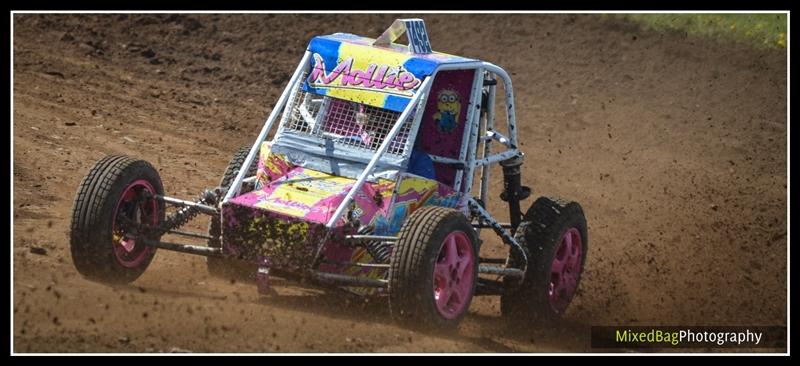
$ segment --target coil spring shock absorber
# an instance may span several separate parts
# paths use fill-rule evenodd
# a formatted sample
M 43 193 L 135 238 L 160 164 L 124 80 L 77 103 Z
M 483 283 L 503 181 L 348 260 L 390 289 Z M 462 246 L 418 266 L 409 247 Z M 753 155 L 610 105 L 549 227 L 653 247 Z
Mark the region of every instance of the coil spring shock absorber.
M 388 263 L 392 250 L 392 246 L 379 240 L 364 242 L 364 246 L 371 257 L 375 259 L 381 263 Z M 366 226 L 361 228 L 358 232 L 358 234 L 363 235 L 372 235 L 374 232 L 374 226 Z
M 165 221 L 151 232 L 148 236 L 156 238 L 164 234 L 168 231 L 176 229 L 184 225 L 194 218 L 201 211 L 196 207 L 188 206 L 180 209 L 165 219 Z M 217 200 L 217 194 L 206 189 L 202 194 L 200 199 L 196 201 L 196 203 L 206 205 L 213 205 Z
M 504 189 L 500 196 L 501 200 L 508 202 L 509 208 L 509 214 L 511 226 L 511 233 L 514 234 L 522 219 L 522 213 L 520 207 L 520 201 L 525 199 L 531 195 L 531 188 L 521 185 L 521 172 L 520 167 L 523 162 L 522 156 L 516 156 L 500 162 L 503 170 L 504 182 Z

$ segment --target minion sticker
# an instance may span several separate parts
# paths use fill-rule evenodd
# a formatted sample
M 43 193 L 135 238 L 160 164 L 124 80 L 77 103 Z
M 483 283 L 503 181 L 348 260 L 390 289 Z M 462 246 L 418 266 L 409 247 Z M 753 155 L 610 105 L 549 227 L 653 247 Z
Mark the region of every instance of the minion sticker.
M 448 89 L 443 89 L 438 93 L 437 100 L 438 111 L 433 116 L 438 129 L 443 132 L 451 132 L 457 125 L 461 107 L 460 99 L 459 95 L 456 91 Z

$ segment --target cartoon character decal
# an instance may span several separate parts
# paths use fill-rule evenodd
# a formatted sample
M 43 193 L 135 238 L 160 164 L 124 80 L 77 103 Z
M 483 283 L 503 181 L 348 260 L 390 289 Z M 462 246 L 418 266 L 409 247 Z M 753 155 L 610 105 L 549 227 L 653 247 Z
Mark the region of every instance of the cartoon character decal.
M 451 132 L 457 127 L 461 106 L 459 93 L 451 89 L 442 89 L 437 96 L 437 111 L 433 116 L 438 129 L 443 132 Z

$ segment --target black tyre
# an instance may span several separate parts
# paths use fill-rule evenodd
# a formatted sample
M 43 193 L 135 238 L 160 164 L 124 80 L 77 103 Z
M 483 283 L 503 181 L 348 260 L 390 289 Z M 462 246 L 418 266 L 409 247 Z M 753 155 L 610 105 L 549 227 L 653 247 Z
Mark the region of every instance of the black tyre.
M 515 324 L 521 324 L 530 321 L 550 322 L 560 319 L 577 291 L 586 258 L 588 243 L 586 220 L 582 208 L 578 203 L 557 198 L 539 197 L 527 212 L 515 235 L 516 239 L 526 251 L 528 258 L 528 267 L 524 281 L 520 284 L 514 284 L 512 280 L 506 280 L 508 291 L 501 296 L 501 313 Z M 516 255 L 509 255 L 508 263 L 514 265 L 517 261 Z
M 478 265 L 478 239 L 475 231 L 461 212 L 448 208 L 427 206 L 414 211 L 406 220 L 399 233 L 399 239 L 391 253 L 389 276 L 389 303 L 393 317 L 408 324 L 439 329 L 452 329 L 456 328 L 468 309 L 475 291 Z
M 254 279 L 257 267 L 249 263 L 231 258 L 207 257 L 207 264 L 208 272 L 213 276 L 226 279 L 234 279 L 243 280 Z M 220 187 L 227 188 L 233 181 L 243 165 L 252 146 L 243 146 L 234 154 L 225 171 L 220 182 Z M 214 239 L 209 239 L 207 243 L 208 247 L 219 248 L 222 246 L 221 239 L 221 234 L 220 221 L 218 217 L 213 217 L 210 222 L 208 228 L 208 234 Z M 255 159 L 249 168 L 246 177 L 255 176 L 257 171 L 257 159 Z M 245 193 L 254 190 L 254 183 L 243 183 L 240 192 Z
M 148 194 L 163 195 L 163 187 L 159 174 L 153 166 L 145 161 L 126 156 L 115 155 L 105 157 L 96 163 L 80 184 L 74 203 L 70 237 L 70 248 L 73 262 L 79 273 L 92 280 L 109 283 L 129 283 L 138 278 L 149 265 L 157 249 L 143 244 L 140 238 L 147 235 L 146 229 L 140 225 L 156 226 L 163 222 L 165 213 L 164 206 L 160 201 L 143 198 Z M 159 240 L 158 236 L 150 239 Z

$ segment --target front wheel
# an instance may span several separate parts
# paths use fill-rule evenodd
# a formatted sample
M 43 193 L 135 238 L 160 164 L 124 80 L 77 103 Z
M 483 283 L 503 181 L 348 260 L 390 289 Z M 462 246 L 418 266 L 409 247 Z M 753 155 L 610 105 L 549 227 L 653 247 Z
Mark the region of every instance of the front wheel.
M 147 230 L 157 226 L 164 221 L 165 212 L 163 203 L 146 196 L 163 195 L 163 186 L 158 172 L 148 162 L 125 156 L 113 155 L 99 160 L 83 180 L 78 190 L 74 203 L 70 237 L 70 248 L 74 264 L 79 273 L 92 280 L 110 283 L 129 283 L 138 278 L 147 268 L 154 256 L 156 248 L 143 243 L 142 238 L 147 236 Z
M 475 291 L 478 266 L 477 256 L 478 250 L 477 245 L 478 239 L 475 231 L 461 212 L 448 208 L 427 206 L 414 211 L 402 226 L 397 243 L 392 252 L 389 276 L 389 301 L 391 313 L 395 318 L 421 326 L 448 329 L 456 328 L 468 309 Z
M 553 321 L 561 318 L 577 291 L 586 259 L 588 241 L 586 220 L 582 208 L 578 203 L 557 198 L 539 197 L 525 215 L 523 221 L 516 231 L 515 238 L 526 251 L 528 258 L 528 266 L 523 284 L 515 284 L 513 280 L 506 280 L 507 290 L 501 297 L 501 314 L 517 324 L 528 320 Z M 508 265 L 514 266 L 518 261 L 515 255 L 509 254 Z

